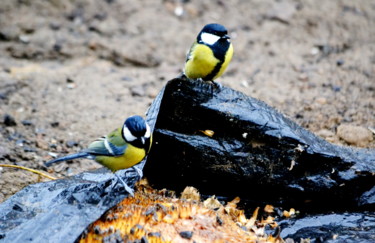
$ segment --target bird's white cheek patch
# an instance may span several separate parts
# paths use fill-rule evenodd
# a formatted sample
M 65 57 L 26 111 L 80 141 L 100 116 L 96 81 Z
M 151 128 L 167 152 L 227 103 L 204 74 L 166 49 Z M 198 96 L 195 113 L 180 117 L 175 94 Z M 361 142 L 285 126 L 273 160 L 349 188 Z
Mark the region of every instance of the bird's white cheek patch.
M 131 133 L 127 127 L 124 127 L 123 132 L 124 138 L 125 138 L 127 142 L 135 141 L 137 138 L 131 134 Z
M 219 36 L 213 34 L 207 33 L 202 33 L 201 36 L 202 41 L 207 44 L 210 45 L 212 45 L 216 43 L 220 38 Z

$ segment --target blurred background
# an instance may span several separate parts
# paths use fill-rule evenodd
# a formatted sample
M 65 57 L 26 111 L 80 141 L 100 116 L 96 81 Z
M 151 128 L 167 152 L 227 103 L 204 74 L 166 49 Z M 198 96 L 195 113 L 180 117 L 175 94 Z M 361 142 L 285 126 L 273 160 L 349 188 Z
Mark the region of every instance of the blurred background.
M 229 0 L 225 1 L 177 0 L 162 1 L 148 0 L 131 1 L 111 0 L 1 0 L 0 5 L 0 164 L 15 164 L 45 170 L 43 163 L 54 156 L 77 151 L 86 146 L 94 139 L 122 125 L 125 118 L 135 114 L 144 115 L 149 105 L 167 81 L 181 73 L 187 52 L 198 33 L 205 24 L 216 22 L 226 26 L 232 38 L 235 54 L 225 74 L 217 82 L 264 101 L 307 129 L 333 143 L 361 147 L 375 148 L 373 131 L 375 120 L 375 2 L 370 0 L 304 1 L 300 0 Z M 38 176 L 23 171 L 0 167 L 0 202 L 27 185 L 42 180 Z M 86 160 L 79 160 L 72 163 L 61 163 L 49 171 L 58 178 L 101 167 L 94 162 Z

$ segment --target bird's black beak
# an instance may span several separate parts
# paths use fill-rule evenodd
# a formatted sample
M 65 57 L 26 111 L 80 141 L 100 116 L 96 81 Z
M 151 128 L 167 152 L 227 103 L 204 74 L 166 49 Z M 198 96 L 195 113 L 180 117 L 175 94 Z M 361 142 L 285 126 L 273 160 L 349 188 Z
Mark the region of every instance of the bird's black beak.
M 229 35 L 226 35 L 222 36 L 222 39 L 230 39 L 230 36 Z

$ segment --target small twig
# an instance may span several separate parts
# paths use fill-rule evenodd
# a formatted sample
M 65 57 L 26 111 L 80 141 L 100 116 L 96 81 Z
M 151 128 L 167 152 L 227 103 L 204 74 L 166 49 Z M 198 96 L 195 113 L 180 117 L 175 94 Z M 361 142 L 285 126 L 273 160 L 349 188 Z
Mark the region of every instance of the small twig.
M 40 175 L 48 178 L 52 180 L 56 180 L 57 178 L 50 176 L 40 171 L 35 170 L 30 168 L 25 167 L 16 165 L 0 164 L 0 167 L 7 167 L 16 168 L 24 170 Z

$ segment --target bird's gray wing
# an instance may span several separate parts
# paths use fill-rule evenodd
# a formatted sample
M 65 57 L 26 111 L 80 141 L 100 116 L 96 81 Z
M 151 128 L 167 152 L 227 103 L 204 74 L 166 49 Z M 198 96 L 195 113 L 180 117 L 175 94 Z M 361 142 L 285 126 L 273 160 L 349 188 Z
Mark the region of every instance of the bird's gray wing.
M 86 149 L 82 151 L 85 152 L 91 155 L 98 156 L 122 156 L 127 147 L 127 145 L 117 146 L 112 143 L 107 140 L 109 139 L 99 139 L 101 140 L 97 140 L 90 144 L 90 146 Z
M 192 57 L 192 54 L 194 50 L 196 45 L 197 45 L 197 42 L 194 42 L 189 50 L 186 55 L 186 60 L 185 62 L 189 61 Z

